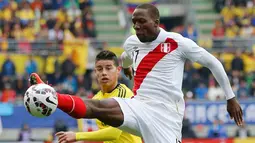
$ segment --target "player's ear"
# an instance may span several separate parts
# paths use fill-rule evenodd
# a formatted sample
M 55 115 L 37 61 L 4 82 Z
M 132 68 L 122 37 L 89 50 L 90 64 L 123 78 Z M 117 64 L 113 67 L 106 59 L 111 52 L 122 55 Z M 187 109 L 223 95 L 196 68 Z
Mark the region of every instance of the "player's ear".
M 118 74 L 121 72 L 122 68 L 121 66 L 117 66 L 117 70 Z
M 158 27 L 160 22 L 159 23 L 159 19 L 156 19 L 155 22 L 155 27 Z

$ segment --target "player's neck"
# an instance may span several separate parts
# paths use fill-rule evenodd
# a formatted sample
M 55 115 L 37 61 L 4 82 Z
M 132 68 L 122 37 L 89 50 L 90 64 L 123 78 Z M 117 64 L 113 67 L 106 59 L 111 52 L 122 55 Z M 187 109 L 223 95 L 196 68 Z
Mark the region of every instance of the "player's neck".
M 110 93 L 119 85 L 117 81 L 116 83 L 115 83 L 110 86 L 101 86 L 101 90 L 103 94 L 108 93 Z
M 160 31 L 160 28 L 158 28 L 155 32 L 155 34 L 152 34 L 155 36 L 151 37 L 150 43 L 151 42 L 157 39 L 159 35 Z

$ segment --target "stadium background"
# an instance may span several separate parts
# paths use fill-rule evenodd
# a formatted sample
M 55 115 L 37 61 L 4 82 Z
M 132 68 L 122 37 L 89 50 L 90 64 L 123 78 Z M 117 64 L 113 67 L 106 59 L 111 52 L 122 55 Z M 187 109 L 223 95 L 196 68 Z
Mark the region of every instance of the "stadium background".
M 23 95 L 27 87 L 28 75 L 32 72 L 37 72 L 60 92 L 74 94 L 83 98 L 91 98 L 99 89 L 93 74 L 94 56 L 101 50 L 106 49 L 113 50 L 118 56 L 123 51 L 121 47 L 126 37 L 134 32 L 129 16 L 137 5 L 143 3 L 153 3 L 159 8 L 161 15 L 161 27 L 169 31 L 174 31 L 192 39 L 212 53 L 221 61 L 227 72 L 233 88 L 244 110 L 244 119 L 246 123 L 244 128 L 237 128 L 229 118 L 225 108 L 224 94 L 209 71 L 195 63 L 186 62 L 183 83 L 183 89 L 187 107 L 183 127 L 183 143 L 215 143 L 220 142 L 233 143 L 254 143 L 255 129 L 255 62 L 255 44 L 254 40 L 255 32 L 255 0 L 249 0 L 42 0 L 0 0 L 0 98 L 0 142 L 47 142 L 54 140 L 53 133 L 60 130 L 91 131 L 96 129 L 94 122 L 89 120 L 81 120 L 77 121 L 58 111 L 48 118 L 39 119 L 28 114 L 23 106 Z M 119 80 L 132 88 L 132 83 L 122 75 Z

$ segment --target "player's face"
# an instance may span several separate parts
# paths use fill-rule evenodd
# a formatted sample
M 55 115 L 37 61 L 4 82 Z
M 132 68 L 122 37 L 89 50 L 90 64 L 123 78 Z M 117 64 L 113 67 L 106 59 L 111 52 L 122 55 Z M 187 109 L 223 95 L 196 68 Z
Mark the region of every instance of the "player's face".
M 118 82 L 118 78 L 120 71 L 121 68 L 114 65 L 114 61 L 112 60 L 100 60 L 96 62 L 95 67 L 95 73 L 98 81 L 101 86 L 113 86 Z
M 153 18 L 152 18 L 147 9 L 138 9 L 140 8 L 136 9 L 135 10 L 132 16 L 133 28 L 135 29 L 136 33 L 136 34 L 138 38 L 141 42 L 151 42 L 155 36 L 158 26 L 159 22 Z

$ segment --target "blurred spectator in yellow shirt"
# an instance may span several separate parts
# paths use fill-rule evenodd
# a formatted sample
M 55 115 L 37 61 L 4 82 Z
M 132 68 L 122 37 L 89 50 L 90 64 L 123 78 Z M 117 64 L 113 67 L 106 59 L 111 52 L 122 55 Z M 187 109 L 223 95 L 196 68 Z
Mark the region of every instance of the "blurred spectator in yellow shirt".
M 5 6 L 2 11 L 2 19 L 7 22 L 11 21 L 12 17 L 12 11 L 10 6 L 8 5 L 9 6 Z
M 28 2 L 25 2 L 21 8 L 21 9 L 17 11 L 16 16 L 20 18 L 22 26 L 23 25 L 26 25 L 30 22 L 28 21 L 34 20 L 35 16 L 34 12 L 31 8 Z
M 9 3 L 12 10 L 15 11 L 17 10 L 18 6 L 17 2 L 14 0 L 9 0 Z
M 234 19 L 234 12 L 233 14 L 234 10 L 234 6 L 229 3 L 229 4 L 222 9 L 221 13 L 222 19 L 223 17 L 224 23 L 230 22 L 229 21 Z
M 239 35 L 239 29 L 237 25 L 236 25 L 234 21 L 233 21 L 228 25 L 227 25 L 226 30 L 225 34 L 226 32 L 226 37 L 229 38 L 234 38 Z
M 13 29 L 11 33 L 12 38 L 14 38 L 16 40 L 21 40 L 22 38 L 22 32 L 20 24 L 16 23 L 15 25 L 14 23 Z
M 73 34 L 70 30 L 69 27 L 70 29 L 70 24 L 67 22 L 65 22 L 64 25 L 64 40 L 74 40 L 75 38 Z
M 68 21 L 68 15 L 66 9 L 62 8 L 58 10 L 56 16 L 57 22 L 62 24 L 63 23 L 67 21 Z
M 33 41 L 35 40 L 35 33 L 34 24 L 31 20 L 26 27 L 22 30 L 22 35 L 24 39 L 24 40 Z
M 250 23 L 250 20 L 246 19 L 247 20 L 242 21 L 242 25 L 243 25 L 240 31 L 240 35 L 241 37 L 250 38 L 252 36 L 253 32 L 253 28 Z

